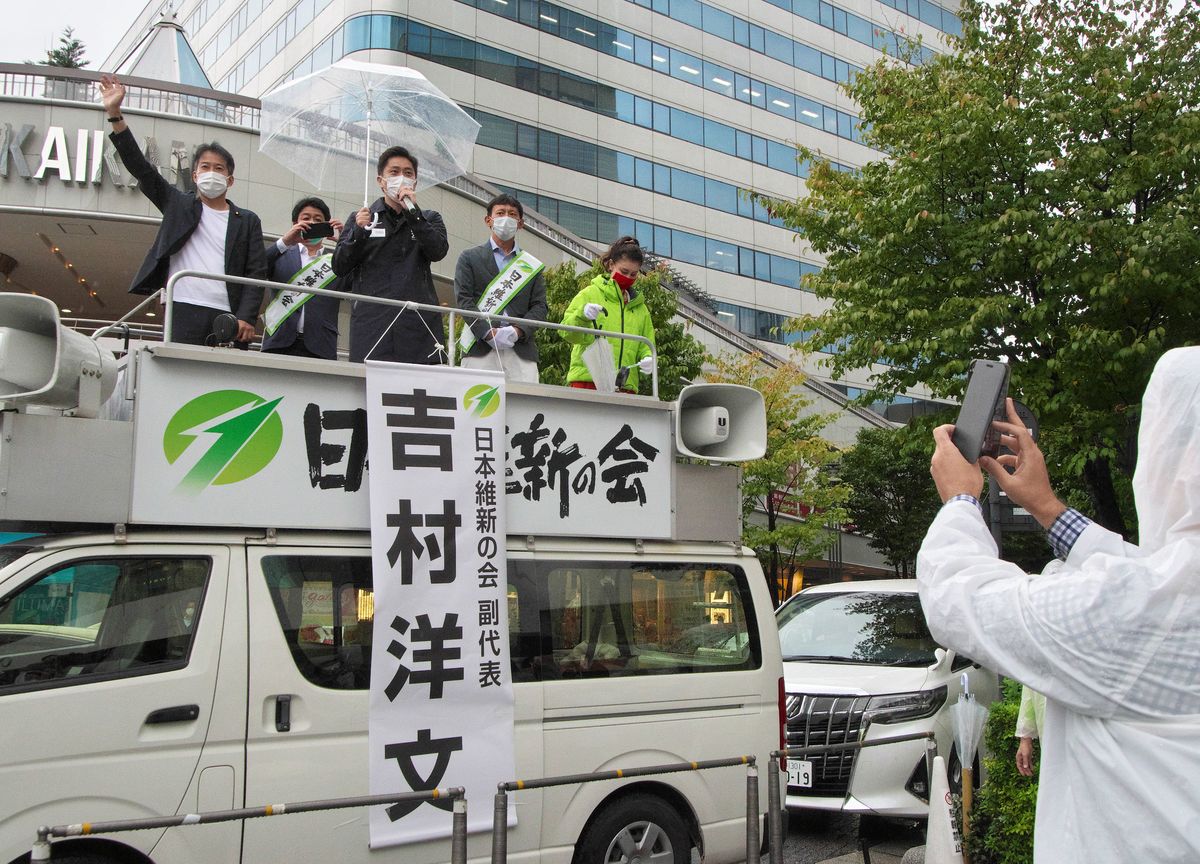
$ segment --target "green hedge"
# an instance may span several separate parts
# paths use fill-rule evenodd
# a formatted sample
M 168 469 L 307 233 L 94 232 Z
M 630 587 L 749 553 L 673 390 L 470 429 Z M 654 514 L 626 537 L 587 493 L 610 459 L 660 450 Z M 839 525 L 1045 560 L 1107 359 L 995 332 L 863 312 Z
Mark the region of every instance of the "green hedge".
M 971 823 L 972 833 L 966 842 L 972 864 L 1030 864 L 1033 859 L 1034 816 L 1038 785 L 1036 775 L 1039 752 L 1038 741 L 1034 745 L 1035 778 L 1024 778 L 1017 772 L 1015 761 L 1018 740 L 1014 735 L 1022 686 L 1013 680 L 1004 680 L 1002 700 L 992 705 L 984 734 L 990 757 L 985 760 L 986 782 L 974 797 Z

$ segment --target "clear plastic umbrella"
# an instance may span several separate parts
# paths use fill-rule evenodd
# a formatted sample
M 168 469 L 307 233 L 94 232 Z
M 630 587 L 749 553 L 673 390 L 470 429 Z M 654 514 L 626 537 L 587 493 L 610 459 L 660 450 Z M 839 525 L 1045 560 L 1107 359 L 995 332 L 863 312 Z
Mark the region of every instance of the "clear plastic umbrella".
M 957 703 L 951 706 L 950 710 L 954 731 L 956 747 L 962 771 L 962 792 L 963 836 L 970 834 L 970 824 L 969 820 L 973 794 L 973 766 L 976 753 L 988 715 L 988 708 L 978 703 L 973 695 L 967 692 L 964 674 L 964 690 Z
M 420 73 L 412 69 L 343 59 L 323 69 L 284 84 L 262 97 L 260 151 L 323 190 L 342 189 L 364 179 L 364 207 L 371 201 L 376 159 L 384 149 L 396 145 L 405 146 L 418 160 L 421 185 L 435 185 L 467 172 L 480 125 Z

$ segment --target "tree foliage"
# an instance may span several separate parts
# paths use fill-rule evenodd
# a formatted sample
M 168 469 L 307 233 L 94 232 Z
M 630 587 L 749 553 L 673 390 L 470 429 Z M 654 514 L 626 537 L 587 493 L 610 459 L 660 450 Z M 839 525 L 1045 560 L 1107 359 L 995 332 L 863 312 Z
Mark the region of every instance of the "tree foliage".
M 799 157 L 812 160 L 806 198 L 793 203 L 764 201 L 828 261 L 806 286 L 833 302 L 827 313 L 795 325 L 816 331 L 814 345 L 837 344 L 834 373 L 885 363 L 874 395 L 892 394 L 922 383 L 939 397 L 960 397 L 968 363 L 972 357 L 1007 358 L 1013 363 L 1012 389 L 1043 422 L 1073 443 L 1066 468 L 1085 481 L 1099 522 L 1129 533 L 1113 475 L 1130 470 L 1127 448 L 1151 367 L 1162 351 L 1200 340 L 1200 296 L 1194 277 L 1200 260 L 1200 196 L 1200 4 L 1169 10 L 1170 0 L 968 0 L 961 6 L 965 30 L 951 52 L 915 66 L 886 58 L 859 74 L 847 90 L 861 108 L 864 141 L 887 157 L 846 173 L 804 149 Z
M 794 363 L 770 368 L 759 354 L 717 357 L 707 380 L 752 386 L 763 394 L 767 420 L 767 446 L 764 458 L 742 464 L 743 543 L 756 550 L 777 605 L 783 601 L 781 578 L 791 574 L 803 561 L 820 557 L 833 541 L 846 515 L 843 505 L 849 491 L 837 479 L 833 471 L 841 452 L 819 434 L 834 419 L 834 415 L 807 412 L 810 403 L 801 390 L 805 373 Z M 805 519 L 795 518 L 791 511 L 799 504 L 807 509 Z
M 47 51 L 45 61 L 26 61 L 31 63 L 63 68 L 83 68 L 89 65 L 89 61 L 83 59 L 86 48 L 85 44 L 74 36 L 74 28 L 66 26 L 59 40 L 59 47 Z
M 933 445 L 929 422 L 915 421 L 907 427 L 898 428 L 863 429 L 858 435 L 855 446 L 842 455 L 839 470 L 839 477 L 851 490 L 846 506 L 848 520 L 867 536 L 869 545 L 883 556 L 902 578 L 914 577 L 916 554 L 932 521 L 942 503 L 928 471 Z
M 673 401 L 686 383 L 699 375 L 704 359 L 704 347 L 687 332 L 686 325 L 675 319 L 678 304 L 675 293 L 662 286 L 660 274 L 655 270 L 640 276 L 635 284 L 636 290 L 643 292 L 655 330 L 655 341 L 658 354 L 659 398 L 665 401 Z M 568 261 L 545 271 L 549 321 L 560 322 L 567 307 L 578 291 L 603 271 L 598 261 L 580 273 L 573 262 Z M 550 384 L 565 384 L 572 346 L 557 332 L 540 329 L 536 337 L 539 351 L 540 381 Z M 639 376 L 640 394 L 649 395 L 651 391 L 650 376 Z

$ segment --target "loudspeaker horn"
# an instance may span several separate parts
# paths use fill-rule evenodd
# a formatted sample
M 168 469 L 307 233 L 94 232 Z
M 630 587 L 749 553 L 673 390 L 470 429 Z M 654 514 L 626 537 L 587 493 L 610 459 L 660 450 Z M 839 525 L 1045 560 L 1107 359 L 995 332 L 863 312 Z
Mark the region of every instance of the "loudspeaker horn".
M 675 447 L 680 455 L 722 463 L 748 461 L 760 458 L 765 454 L 767 434 L 765 404 L 761 393 L 750 387 L 732 384 L 706 384 L 691 384 L 682 390 L 675 404 Z
M 19 294 L 0 294 L 0 401 L 11 406 L 37 406 L 65 410 L 74 409 L 77 416 L 96 417 L 101 404 L 112 394 L 117 376 L 117 362 L 114 356 L 89 338 L 62 326 L 56 304 L 45 297 Z

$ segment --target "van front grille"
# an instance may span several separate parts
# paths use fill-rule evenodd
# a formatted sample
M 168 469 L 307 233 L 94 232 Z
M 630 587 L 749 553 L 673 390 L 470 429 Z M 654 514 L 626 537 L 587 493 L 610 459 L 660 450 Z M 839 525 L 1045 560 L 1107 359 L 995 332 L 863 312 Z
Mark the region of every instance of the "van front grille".
M 864 715 L 870 696 L 839 696 L 800 694 L 788 694 L 786 703 L 787 715 L 786 739 L 788 748 L 848 743 L 857 742 L 861 731 Z M 788 787 L 788 794 L 821 797 L 843 796 L 847 794 L 857 750 L 848 749 L 825 754 L 793 757 L 811 761 L 813 768 L 813 784 L 811 788 Z

